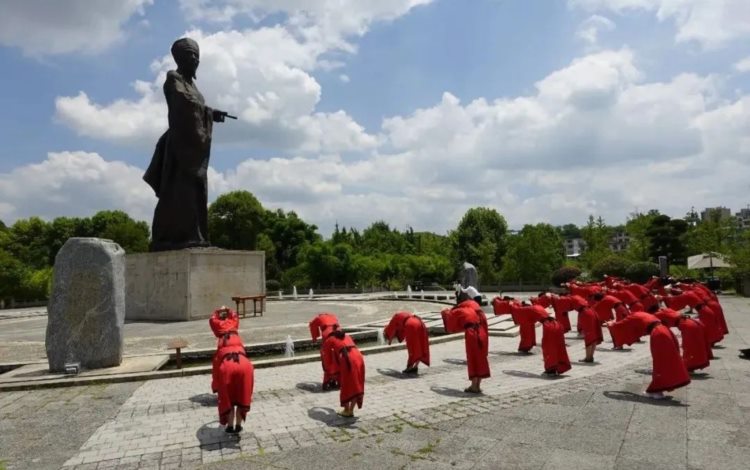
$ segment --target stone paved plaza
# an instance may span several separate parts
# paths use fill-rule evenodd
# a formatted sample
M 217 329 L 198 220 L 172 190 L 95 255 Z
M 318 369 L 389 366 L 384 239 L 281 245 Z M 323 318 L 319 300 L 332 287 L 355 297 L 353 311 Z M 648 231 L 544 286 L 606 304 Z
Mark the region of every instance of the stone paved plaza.
M 404 350 L 366 356 L 367 374 L 365 403 L 354 422 L 337 417 L 338 392 L 320 392 L 321 367 L 314 363 L 257 370 L 253 407 L 240 437 L 226 435 L 218 426 L 214 396 L 209 393 L 209 376 L 0 394 L 0 458 L 7 468 L 389 468 L 670 469 L 745 469 L 750 458 L 750 361 L 738 358 L 738 349 L 748 347 L 750 307 L 749 299 L 722 297 L 732 332 L 715 352 L 717 359 L 687 387 L 675 391 L 673 400 L 651 401 L 640 396 L 649 380 L 650 355 L 647 343 L 637 344 L 628 352 L 612 351 L 606 341 L 596 352 L 596 365 L 576 365 L 563 378 L 547 379 L 540 376 L 542 360 L 537 349 L 532 356 L 516 356 L 517 338 L 490 337 L 491 378 L 483 382 L 484 395 L 471 396 L 462 392 L 467 382 L 462 339 L 432 346 L 433 367 L 421 369 L 419 378 L 405 378 L 398 372 L 405 364 Z M 572 361 L 583 357 L 583 343 L 574 334 L 567 338 Z

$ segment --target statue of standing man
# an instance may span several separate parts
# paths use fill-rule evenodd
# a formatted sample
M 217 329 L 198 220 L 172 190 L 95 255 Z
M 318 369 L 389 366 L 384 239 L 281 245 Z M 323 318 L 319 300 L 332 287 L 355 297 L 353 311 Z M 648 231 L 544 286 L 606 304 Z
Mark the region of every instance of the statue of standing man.
M 183 38 L 173 43 L 171 51 L 178 68 L 168 72 L 163 88 L 168 108 L 168 118 L 169 128 L 159 139 L 150 164 L 143 178 L 154 190 L 158 200 L 153 219 L 150 251 L 180 250 L 184 248 L 209 246 L 207 226 L 207 170 L 210 156 L 213 122 L 224 122 L 226 117 L 235 118 L 222 111 L 208 107 L 194 82 L 199 62 L 199 46 L 193 39 Z

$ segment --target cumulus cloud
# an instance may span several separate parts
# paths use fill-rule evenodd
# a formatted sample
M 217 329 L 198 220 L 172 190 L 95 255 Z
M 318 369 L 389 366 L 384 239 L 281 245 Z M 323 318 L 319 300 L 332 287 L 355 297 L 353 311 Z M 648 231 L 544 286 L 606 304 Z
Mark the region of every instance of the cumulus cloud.
M 122 162 L 106 160 L 96 153 L 75 152 L 50 152 L 45 161 L 16 168 L 8 173 L 0 173 L 0 198 L 4 203 L 0 208 L 0 218 L 6 221 L 13 221 L 19 218 L 35 215 L 49 219 L 59 216 L 89 216 L 103 209 L 121 209 L 139 219 L 150 220 L 156 200 L 151 190 L 142 180 L 143 170 Z
M 567 0 L 570 6 L 592 12 L 601 11 L 610 11 L 620 13 L 632 10 L 643 10 L 655 13 L 659 21 L 673 20 L 677 30 L 676 42 L 696 42 L 707 48 L 714 48 L 722 46 L 729 42 L 750 37 L 750 3 L 745 0 Z
M 230 190 L 245 189 L 253 192 L 266 207 L 293 210 L 328 234 L 335 223 L 362 228 L 381 218 L 396 226 L 443 233 L 454 227 L 469 207 L 492 206 L 505 215 L 512 227 L 538 222 L 583 224 L 589 214 L 603 215 L 609 223 L 622 223 L 632 210 L 655 208 L 680 217 L 692 206 L 724 205 L 735 208 L 745 206 L 750 168 L 750 96 L 728 101 L 719 95 L 720 77 L 681 74 L 664 81 L 647 81 L 633 52 L 626 48 L 588 54 L 539 80 L 530 94 L 496 100 L 478 99 L 465 103 L 448 92 L 432 106 L 383 120 L 375 147 L 363 146 L 367 158 L 344 159 L 340 152 L 320 149 L 357 147 L 356 142 L 326 142 L 308 152 L 279 152 L 277 159 L 249 159 L 226 171 L 209 170 L 210 199 Z M 88 208 L 123 207 L 148 221 L 155 201 L 141 177 L 142 170 L 116 162 L 107 162 L 94 154 L 51 154 L 45 162 L 0 176 L 1 217 L 12 219 L 19 214 L 61 214 L 71 207 Z M 111 173 L 121 179 L 123 185 L 82 184 L 80 178 L 91 165 L 94 182 Z M 306 140 L 322 142 L 333 113 L 320 122 L 305 123 L 307 129 L 318 129 L 319 135 Z M 51 187 L 43 193 L 25 188 Z
M 747 57 L 737 62 L 734 66 L 734 68 L 738 71 L 742 73 L 750 72 L 750 57 Z
M 21 48 L 27 55 L 38 56 L 71 53 L 75 52 L 96 53 L 103 51 L 121 39 L 124 35 L 123 27 L 134 15 L 143 15 L 145 6 L 152 4 L 154 0 L 123 0 L 111 2 L 96 0 L 74 0 L 58 1 L 36 0 L 12 0 L 3 2 L 0 18 L 0 45 Z
M 347 39 L 352 36 L 363 36 L 374 22 L 389 21 L 406 14 L 415 7 L 431 3 L 434 0 L 384 0 L 372 1 L 348 0 L 180 0 L 181 7 L 189 19 L 194 21 L 201 20 L 213 22 L 230 22 L 237 17 L 248 17 L 257 22 L 275 14 L 284 14 L 287 18 L 286 24 L 289 29 L 309 42 L 323 44 L 326 48 L 353 51 L 356 47 Z
M 601 32 L 612 31 L 616 27 L 615 23 L 606 17 L 599 15 L 592 15 L 583 22 L 581 24 L 577 32 L 577 36 L 591 46 L 598 45 L 599 35 Z
M 327 48 L 318 43 L 302 41 L 283 27 L 275 26 L 243 31 L 223 31 L 211 34 L 196 30 L 185 34 L 198 41 L 201 48 L 201 61 L 197 82 L 209 105 L 237 114 L 240 119 L 222 125 L 222 142 L 247 144 L 280 149 L 324 152 L 358 150 L 375 146 L 376 138 L 370 135 L 345 112 L 324 113 L 314 112 L 321 96 L 321 87 L 310 72 Z M 166 109 L 162 87 L 167 71 L 176 67 L 171 56 L 167 54 L 152 63 L 153 81 L 135 81 L 134 88 L 138 98 L 131 100 L 123 99 L 107 104 L 94 103 L 83 91 L 74 96 L 57 97 L 56 114 L 58 120 L 82 135 L 125 144 L 135 143 L 153 145 L 156 137 L 166 129 Z

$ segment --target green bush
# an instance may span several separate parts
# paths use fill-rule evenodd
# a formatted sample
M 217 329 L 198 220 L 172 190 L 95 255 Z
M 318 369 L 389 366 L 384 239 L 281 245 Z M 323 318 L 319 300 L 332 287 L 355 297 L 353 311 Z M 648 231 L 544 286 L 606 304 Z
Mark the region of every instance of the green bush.
M 554 272 L 551 277 L 551 281 L 554 286 L 559 286 L 563 283 L 568 282 L 576 278 L 581 275 L 581 271 L 579 268 L 572 266 L 565 266 L 560 268 Z
M 631 263 L 624 257 L 616 255 L 609 255 L 596 262 L 591 268 L 591 276 L 597 280 L 603 280 L 604 275 L 620 277 L 625 277 L 628 269 Z
M 651 262 L 636 262 L 627 267 L 624 277 L 632 282 L 639 283 L 645 283 L 654 276 L 659 276 L 659 265 Z
M 274 292 L 280 290 L 281 285 L 279 281 L 275 280 L 271 279 L 273 280 L 267 280 L 266 283 L 266 291 L 269 292 Z

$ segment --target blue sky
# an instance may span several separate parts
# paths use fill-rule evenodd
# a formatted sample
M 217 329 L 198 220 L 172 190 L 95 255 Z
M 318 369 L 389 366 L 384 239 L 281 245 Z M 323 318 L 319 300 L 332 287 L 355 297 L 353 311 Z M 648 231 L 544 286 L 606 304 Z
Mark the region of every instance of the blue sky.
M 116 3 L 76 0 L 61 8 L 52 1 L 11 1 L 0 21 L 0 59 L 6 79 L 0 98 L 10 112 L 0 113 L 0 219 L 7 223 L 28 216 L 90 215 L 100 209 L 121 209 L 149 221 L 156 200 L 140 178 L 167 120 L 161 89 L 164 73 L 173 66 L 168 50 L 173 41 L 186 34 L 197 39 L 203 49 L 197 83 L 210 104 L 241 116 L 215 130 L 210 179 L 211 198 L 232 189 L 250 189 L 266 207 L 293 210 L 328 234 L 335 223 L 362 228 L 381 218 L 398 227 L 442 233 L 454 227 L 468 207 L 496 207 L 514 228 L 537 222 L 582 224 L 590 213 L 621 224 L 632 210 L 656 208 L 677 217 L 690 209 L 723 204 L 736 211 L 749 203 L 747 177 L 750 152 L 750 50 L 743 46 L 750 35 L 750 3 L 740 0 L 547 0 L 383 0 L 379 2 L 316 0 L 128 0 Z

